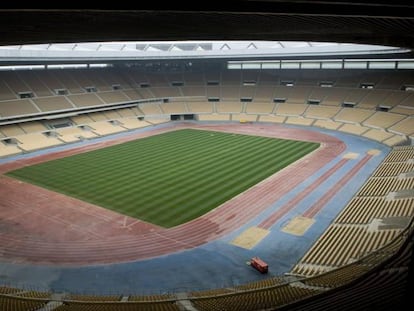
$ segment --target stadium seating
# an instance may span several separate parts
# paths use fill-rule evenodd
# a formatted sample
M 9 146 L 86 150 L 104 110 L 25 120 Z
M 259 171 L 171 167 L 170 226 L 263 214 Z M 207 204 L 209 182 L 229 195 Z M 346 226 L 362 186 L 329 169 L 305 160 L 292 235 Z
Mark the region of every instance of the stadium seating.
M 18 86 L 24 82 L 36 90 L 33 98 L 16 100 L 11 96 L 9 87 L 3 87 L 1 97 L 7 100 L 0 101 L 1 117 L 6 117 L 72 110 L 87 107 L 99 107 L 109 104 L 117 104 L 148 98 L 207 97 L 219 98 L 219 102 L 211 103 L 183 98 L 182 102 L 161 103 L 138 103 L 139 110 L 134 114 L 140 116 L 149 116 L 192 113 L 198 114 L 200 120 L 229 120 L 238 121 L 243 113 L 252 116 L 245 119 L 266 122 L 274 122 L 319 127 L 333 129 L 379 141 L 391 146 L 400 144 L 413 134 L 412 102 L 413 95 L 399 89 L 407 77 L 402 74 L 395 74 L 395 79 L 370 76 L 371 81 L 384 81 L 378 84 L 379 89 L 357 89 L 363 76 L 337 78 L 332 88 L 314 86 L 320 82 L 317 77 L 301 77 L 292 87 L 277 85 L 284 79 L 280 76 L 272 76 L 263 72 L 247 71 L 242 79 L 239 73 L 223 70 L 219 76 L 213 72 L 178 74 L 150 74 L 132 70 L 126 74 L 128 82 L 117 70 L 89 70 L 87 74 L 79 74 L 83 71 L 70 71 L 64 72 L 56 71 L 32 74 L 3 74 L 4 85 L 11 85 L 12 90 L 18 92 L 24 90 Z M 122 81 L 122 90 L 116 91 L 110 90 L 111 85 L 104 81 Z M 54 92 L 44 91 L 46 88 L 50 90 L 60 88 L 67 90 L 69 94 L 61 96 L 52 96 Z M 85 93 L 86 85 L 95 85 L 97 94 Z M 375 111 L 381 105 L 392 108 L 389 112 Z M 243 97 L 253 98 L 251 103 L 236 103 Z M 340 107 L 345 101 L 354 104 L 355 108 Z M 318 100 L 320 105 L 307 105 L 307 100 Z M 72 119 L 79 125 L 82 114 Z M 180 81 L 183 86 L 172 86 L 173 81 Z M 276 98 L 286 101 L 279 103 L 271 103 Z M 205 85 L 209 81 L 216 81 L 218 85 Z M 244 80 L 253 81 L 252 85 L 244 85 Z M 93 121 L 103 121 L 92 117 L 94 114 L 89 113 Z M 105 119 L 118 119 L 113 114 Z M 148 87 L 142 88 L 141 83 L 148 83 Z M 106 80 L 98 77 L 103 74 Z M 205 114 L 214 114 L 209 118 Z M 5 137 L 14 137 L 13 133 Z M 195 80 L 189 80 L 194 76 Z

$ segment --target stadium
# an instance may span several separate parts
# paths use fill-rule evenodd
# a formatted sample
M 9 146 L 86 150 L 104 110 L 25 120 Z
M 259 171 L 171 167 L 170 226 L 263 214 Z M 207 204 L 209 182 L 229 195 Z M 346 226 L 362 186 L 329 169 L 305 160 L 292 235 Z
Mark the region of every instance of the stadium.
M 236 9 L 132 10 L 1 10 L 0 92 L 0 309 L 25 311 L 106 310 L 371 310 L 404 309 L 410 302 L 409 289 L 412 284 L 412 235 L 414 208 L 414 112 L 413 6 L 400 3 L 317 1 L 239 1 Z

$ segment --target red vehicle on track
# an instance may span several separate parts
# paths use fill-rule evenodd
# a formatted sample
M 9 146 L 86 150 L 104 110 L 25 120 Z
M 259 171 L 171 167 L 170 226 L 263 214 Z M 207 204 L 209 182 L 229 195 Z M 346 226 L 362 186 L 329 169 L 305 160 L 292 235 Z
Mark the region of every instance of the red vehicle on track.
M 268 271 L 268 264 L 262 260 L 258 257 L 253 257 L 250 262 L 250 265 L 260 272 L 263 273 L 267 273 Z

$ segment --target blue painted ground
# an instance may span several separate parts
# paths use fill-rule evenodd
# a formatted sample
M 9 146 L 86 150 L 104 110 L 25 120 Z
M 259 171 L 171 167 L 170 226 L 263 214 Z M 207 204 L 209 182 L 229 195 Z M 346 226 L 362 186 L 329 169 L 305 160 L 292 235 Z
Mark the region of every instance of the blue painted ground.
M 146 260 L 128 263 L 73 268 L 52 266 L 37 266 L 7 263 L 0 263 L 0 283 L 29 289 L 90 294 L 155 294 L 216 288 L 221 287 L 229 287 L 289 272 L 292 268 L 326 229 L 389 152 L 389 147 L 362 137 L 316 128 L 306 128 L 312 131 L 322 132 L 337 137 L 346 143 L 347 148 L 343 153 L 293 190 L 282 197 L 270 207 L 248 223 L 241 224 L 239 229 L 220 239 L 194 249 Z M 341 159 L 342 155 L 349 152 L 358 153 L 359 158 L 350 160 L 303 200 L 292 210 L 272 226 L 270 234 L 250 251 L 228 243 L 246 229 L 259 223 L 309 185 Z M 382 152 L 370 160 L 327 204 L 315 217 L 315 222 L 301 237 L 282 232 L 281 228 L 291 219 L 301 214 L 315 202 L 346 173 L 371 149 L 377 149 Z M 269 275 L 262 275 L 245 263 L 253 256 L 259 256 L 269 264 Z M 0 163 L 80 145 L 91 142 L 83 142 L 0 160 Z M 129 132 L 110 137 L 130 135 Z M 137 131 L 145 131 L 145 128 Z

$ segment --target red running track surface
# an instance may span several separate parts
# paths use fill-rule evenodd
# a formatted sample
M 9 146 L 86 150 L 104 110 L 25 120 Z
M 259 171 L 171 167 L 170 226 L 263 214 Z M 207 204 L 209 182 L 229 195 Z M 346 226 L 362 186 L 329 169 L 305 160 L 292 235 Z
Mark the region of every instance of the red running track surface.
M 29 263 L 68 265 L 84 265 L 126 262 L 151 258 L 196 247 L 230 233 L 255 217 L 304 180 L 311 176 L 345 150 L 346 146 L 341 140 L 328 135 L 303 129 L 294 129 L 275 124 L 173 124 L 168 127 L 158 128 L 111 140 L 51 153 L 0 165 L 1 174 L 13 169 L 112 145 L 160 133 L 183 128 L 194 128 L 217 131 L 320 142 L 320 148 L 204 215 L 194 220 L 172 228 L 165 229 L 49 190 L 0 175 L 0 258 L 5 261 Z

